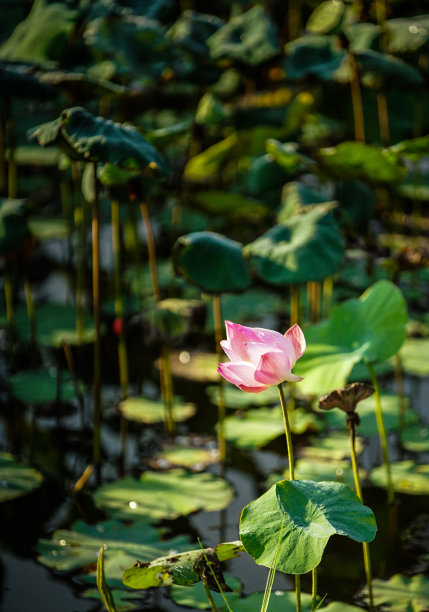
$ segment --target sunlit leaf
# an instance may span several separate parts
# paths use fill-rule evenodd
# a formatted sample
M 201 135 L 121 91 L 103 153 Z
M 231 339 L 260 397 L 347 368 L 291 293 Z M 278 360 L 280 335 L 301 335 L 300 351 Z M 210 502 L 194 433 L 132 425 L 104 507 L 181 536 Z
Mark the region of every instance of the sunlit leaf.
M 164 445 L 163 449 L 154 454 L 150 461 L 151 466 L 163 468 L 180 467 L 184 467 L 196 471 L 200 471 L 209 465 L 219 461 L 219 454 L 217 448 L 207 448 L 202 446 Z
M 403 447 L 409 451 L 418 452 L 429 452 L 429 426 L 420 424 L 413 426 L 404 428 L 400 433 L 401 442 Z
M 3 452 L 0 455 L 0 503 L 19 497 L 28 493 L 40 486 L 43 480 L 42 474 L 37 470 L 22 462 L 18 462 L 11 454 Z
M 340 0 L 325 0 L 316 6 L 306 23 L 306 31 L 315 34 L 330 34 L 337 30 L 342 24 L 346 10 L 345 4 Z
M 173 601 L 178 605 L 192 608 L 195 610 L 203 610 L 210 609 L 210 605 L 208 602 L 206 592 L 202 582 L 199 582 L 189 587 L 173 584 L 170 591 Z M 226 574 L 224 575 L 226 584 L 235 592 L 240 592 L 242 587 L 241 581 L 233 576 Z M 217 609 L 223 609 L 224 601 L 222 594 L 212 591 L 211 593 Z M 228 602 L 232 596 L 230 592 L 224 593 L 224 595 Z
M 429 352 L 429 339 L 425 338 L 407 338 L 404 343 L 400 351 L 401 362 L 403 368 L 406 373 L 416 376 L 424 377 L 429 375 L 429 362 L 428 358 Z
M 154 400 L 141 396 L 131 396 L 119 403 L 119 409 L 122 415 L 128 420 L 148 424 L 163 422 L 166 418 L 164 401 L 158 400 Z M 183 403 L 179 398 L 175 398 L 172 409 L 173 417 L 175 422 L 181 422 L 190 418 L 195 414 L 196 408 L 194 404 L 190 403 Z
M 427 495 L 429 492 L 429 465 L 420 465 L 412 460 L 406 460 L 392 464 L 391 469 L 393 485 L 395 491 L 399 493 L 417 495 Z M 382 465 L 373 469 L 370 474 L 370 479 L 373 485 L 383 488 L 386 488 L 386 468 Z
M 395 612 L 411 611 L 414 612 L 425 612 L 429 598 L 429 580 L 422 574 L 409 577 L 396 574 L 386 581 L 378 579 L 372 581 L 374 600 L 374 605 L 386 605 L 388 610 Z

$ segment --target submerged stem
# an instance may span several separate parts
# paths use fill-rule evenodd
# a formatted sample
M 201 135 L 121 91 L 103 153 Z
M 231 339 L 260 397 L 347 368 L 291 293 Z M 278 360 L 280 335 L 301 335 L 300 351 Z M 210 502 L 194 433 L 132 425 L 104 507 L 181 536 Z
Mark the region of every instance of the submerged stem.
M 387 487 L 388 503 L 393 503 L 395 498 L 391 471 L 391 467 L 389 455 L 387 438 L 382 410 L 379 386 L 374 367 L 368 363 L 368 367 L 371 378 L 372 384 L 375 390 L 376 419 L 383 459 L 386 471 Z

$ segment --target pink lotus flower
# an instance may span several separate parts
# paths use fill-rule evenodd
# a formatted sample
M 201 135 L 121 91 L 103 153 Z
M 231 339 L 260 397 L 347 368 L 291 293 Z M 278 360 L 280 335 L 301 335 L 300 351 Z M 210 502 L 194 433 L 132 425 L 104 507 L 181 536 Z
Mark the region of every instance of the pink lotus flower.
M 218 371 L 224 378 L 244 391 L 254 393 L 262 392 L 272 385 L 278 385 L 284 381 L 295 382 L 302 380 L 299 376 L 292 374 L 291 370 L 304 352 L 306 345 L 303 333 L 298 325 L 294 325 L 283 335 L 278 332 L 261 328 L 252 328 L 226 321 L 227 340 L 221 341 L 221 346 L 230 359 L 230 362 L 218 364 Z

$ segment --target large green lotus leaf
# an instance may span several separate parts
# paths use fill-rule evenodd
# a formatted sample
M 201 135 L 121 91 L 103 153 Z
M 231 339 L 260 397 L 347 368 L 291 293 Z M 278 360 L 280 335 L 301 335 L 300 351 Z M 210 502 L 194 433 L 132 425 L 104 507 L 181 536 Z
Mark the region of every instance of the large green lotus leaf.
M 85 328 L 82 338 L 79 338 L 76 328 L 77 312 L 73 306 L 59 303 L 47 303 L 36 306 L 36 326 L 38 342 L 43 345 L 57 348 L 61 347 L 64 342 L 71 345 L 82 343 L 93 342 L 95 335 L 94 327 L 91 316 L 87 313 L 84 313 L 84 318 Z M 31 330 L 26 309 L 22 306 L 17 309 L 15 314 L 17 333 L 20 339 L 27 342 L 31 340 Z
M 387 30 L 386 43 L 387 41 L 387 49 L 390 53 L 397 54 L 401 54 L 418 51 L 423 51 L 427 50 L 429 39 L 428 33 L 429 31 L 429 19 L 428 15 L 421 15 L 409 18 L 397 18 L 387 20 L 385 26 Z
M 302 480 L 310 480 L 318 482 L 323 481 L 334 481 L 344 483 L 354 489 L 354 480 L 353 471 L 350 462 L 344 460 L 338 461 L 326 459 L 308 459 L 304 458 L 296 460 L 295 469 L 295 474 Z M 271 474 L 267 482 L 267 486 L 270 486 L 279 480 L 288 476 L 288 472 L 286 471 L 282 474 Z M 362 478 L 366 475 L 361 471 Z
M 20 401 L 32 405 L 43 404 L 57 400 L 57 375 L 55 371 L 43 369 L 44 370 L 27 370 L 19 372 L 9 377 L 8 383 L 9 383 L 11 395 Z M 74 385 L 68 373 L 61 373 L 60 400 L 64 402 L 75 398 L 76 394 Z
M 378 431 L 376 419 L 376 406 L 375 395 L 372 396 L 360 402 L 356 410 L 359 415 L 361 421 L 357 430 L 361 436 L 368 436 L 377 435 Z M 396 394 L 382 393 L 381 398 L 385 428 L 387 433 L 397 431 L 400 423 L 400 402 Z M 344 429 L 346 416 L 341 410 L 334 409 L 327 411 L 319 411 L 324 413 L 322 417 L 328 423 L 329 427 L 340 429 Z M 405 417 L 408 425 L 415 424 L 418 418 L 416 412 L 407 409 Z M 406 406 L 408 407 L 410 401 L 406 400 Z
M 136 565 L 125 570 L 123 577 L 123 583 L 127 586 L 137 589 L 143 589 L 173 584 L 185 586 L 190 586 L 201 580 L 201 573 L 205 557 L 215 554 L 221 563 L 238 556 L 242 552 L 243 547 L 240 541 L 221 543 L 213 549 L 199 549 L 155 559 L 149 563 L 142 564 L 138 563 Z
M 314 165 L 314 161 L 309 158 L 298 151 L 299 144 L 292 142 L 282 143 L 274 139 L 268 139 L 266 145 L 266 151 L 274 160 L 278 164 L 284 168 L 290 176 L 309 170 Z
M 267 388 L 264 392 L 256 394 L 252 394 L 244 392 L 231 384 L 223 387 L 223 394 L 225 402 L 227 408 L 244 409 L 255 406 L 261 406 L 265 407 L 279 402 L 279 397 L 278 390 L 275 386 Z M 217 405 L 219 394 L 219 385 L 212 385 L 206 388 L 206 392 L 213 404 Z
M 130 520 L 136 518 L 144 517 L 151 520 L 156 520 L 164 518 L 173 519 L 200 510 L 213 511 L 225 508 L 232 501 L 234 494 L 231 486 L 224 480 L 207 473 L 192 474 L 182 469 L 177 469 L 166 472 L 145 471 L 139 479 L 127 478 L 103 485 L 94 493 L 94 499 L 96 504 L 106 510 L 107 513 L 113 516 Z
M 411 65 L 400 59 L 385 53 L 372 50 L 358 51 L 355 56 L 358 67 L 362 73 L 361 79 L 365 85 L 378 88 L 382 86 L 399 87 L 421 87 L 424 83 L 424 79 L 418 70 Z
M 5 199 L 0 201 L 0 255 L 3 256 L 21 249 L 26 239 L 29 235 L 29 230 L 26 215 L 26 208 L 25 201 L 20 199 Z
M 162 172 L 169 172 L 162 156 L 140 133 L 136 128 L 130 125 L 116 123 L 110 120 L 95 116 L 82 107 L 73 107 L 62 111 L 60 118 L 49 123 L 34 128 L 29 133 L 29 138 L 37 140 L 41 146 L 47 146 L 53 144 L 65 145 L 66 151 L 76 158 L 88 161 L 114 164 L 125 170 L 143 170 L 149 166 Z
M 214 15 L 201 13 L 193 10 L 185 10 L 167 32 L 167 36 L 171 38 L 176 43 L 183 47 L 193 54 L 197 60 L 202 57 L 206 58 L 209 57 L 210 53 L 207 43 L 208 38 L 224 25 L 224 21 Z
M 419 424 L 414 426 L 404 428 L 400 433 L 401 443 L 404 448 L 410 451 L 417 452 L 429 452 L 429 429 L 428 425 L 423 425 Z
M 165 405 L 163 401 L 159 400 L 154 400 L 141 396 L 133 396 L 122 401 L 119 405 L 119 409 L 123 416 L 128 420 L 148 424 L 153 424 L 165 421 Z M 175 398 L 172 410 L 173 412 L 173 417 L 176 422 L 181 422 L 190 418 L 195 414 L 196 408 L 194 404 L 190 403 L 183 403 L 179 398 Z
M 281 166 L 275 162 L 271 155 L 265 154 L 257 157 L 251 161 L 248 171 L 246 174 L 244 188 L 246 193 L 255 198 L 266 203 L 272 209 L 277 208 L 278 204 L 279 194 L 284 184 L 290 177 L 289 173 Z
M 259 238 L 244 247 L 243 252 L 245 256 L 249 258 L 251 268 L 260 279 L 268 283 L 276 285 L 286 285 L 306 282 L 312 280 L 322 280 L 335 272 L 343 260 L 344 242 L 332 213 L 330 205 L 316 205 L 301 214 L 292 217 L 283 223 L 272 228 Z
M 138 593 L 131 592 L 127 590 L 116 588 L 112 588 L 111 592 L 115 606 L 117 612 L 127 612 L 131 610 L 141 609 L 141 595 Z M 98 589 L 88 589 L 80 593 L 80 596 L 90 599 L 94 599 L 99 601 L 100 605 L 105 602 Z
M 365 22 L 359 22 L 346 26 L 345 31 L 347 37 L 349 41 L 350 49 L 352 53 L 369 49 L 379 49 L 379 43 L 382 32 L 381 27 L 377 24 Z
M 346 60 L 345 50 L 340 48 L 337 38 L 333 36 L 310 34 L 296 39 L 286 45 L 286 51 L 287 57 L 284 66 L 287 79 L 292 80 L 301 80 L 307 78 L 315 78 L 323 81 L 327 81 L 331 80 Z
M 240 521 L 240 538 L 246 550 L 253 558 L 257 564 L 272 567 L 275 563 L 276 554 L 279 549 L 276 569 L 286 573 L 299 574 L 308 572 L 319 564 L 330 536 L 336 534 L 347 536 L 356 541 L 370 542 L 375 536 L 377 528 L 372 510 L 362 504 L 354 492 L 345 484 L 332 482 L 294 481 L 281 480 L 274 485 L 264 494 L 243 509 Z M 277 545 L 281 534 L 280 546 Z
M 355 364 L 359 362 L 372 363 L 384 361 L 391 357 L 401 348 L 406 336 L 407 313 L 405 300 L 400 290 L 390 281 L 380 280 L 367 289 L 358 299 L 352 298 L 341 303 L 332 310 L 330 318 L 317 325 L 305 329 L 307 344 L 307 350 L 297 363 L 294 370 L 298 375 L 306 377 L 300 384 L 301 391 L 309 393 L 324 393 L 344 386 Z
M 173 261 L 176 273 L 182 276 L 188 281 L 198 286 L 203 292 L 216 294 L 231 291 L 242 291 L 250 286 L 251 281 L 243 255 L 241 244 L 222 235 L 212 232 L 195 232 L 178 238 L 173 248 Z
M 238 415 L 230 416 L 225 419 L 225 434 L 227 440 L 240 448 L 247 449 L 259 448 L 267 444 L 284 433 L 284 425 L 281 408 L 276 406 L 275 408 L 266 408 L 250 409 Z
M 419 465 L 413 460 L 406 460 L 392 464 L 391 469 L 394 490 L 399 493 L 419 495 L 427 495 L 429 492 L 429 465 Z M 386 472 L 385 467 L 381 465 L 373 469 L 370 474 L 370 479 L 373 485 L 383 488 L 386 488 Z
M 428 357 L 429 353 L 429 339 L 413 338 L 407 338 L 404 343 L 400 351 L 400 355 L 403 369 L 406 373 L 416 376 L 425 377 L 429 375 L 429 361 Z
M 167 554 L 173 550 L 188 550 L 190 546 L 189 538 L 182 536 L 177 536 L 171 539 L 161 540 L 157 531 L 143 520 L 137 521 L 129 526 L 115 520 L 110 520 L 94 525 L 88 525 L 81 521 L 76 521 L 72 526 L 71 530 L 61 530 L 55 531 L 50 540 L 42 539 L 38 540 L 38 561 L 54 570 L 66 572 L 73 572 L 79 569 L 85 571 L 85 581 L 95 582 L 95 572 L 98 554 L 100 547 L 105 546 L 105 575 L 110 586 L 121 587 L 123 570 L 138 559 L 144 561 L 148 561 L 160 555 Z
M 351 180 L 358 179 L 372 183 L 390 183 L 397 182 L 405 176 L 406 170 L 397 157 L 387 150 L 384 150 L 375 145 L 352 141 L 345 141 L 334 147 L 320 149 L 320 156 L 323 169 L 335 178 L 342 180 Z
M 277 29 L 275 25 L 261 5 L 257 4 L 242 14 L 232 17 L 229 22 L 217 30 L 207 41 L 211 57 L 217 60 L 228 59 L 255 66 L 267 61 L 279 53 L 279 43 Z
M 429 580 L 424 575 L 420 574 L 410 577 L 395 574 L 387 581 L 376 579 L 372 581 L 374 604 L 378 606 L 380 605 L 387 606 L 386 609 L 392 612 L 424 612 L 428 609 L 429 593 Z
M 11 454 L 3 452 L 0 455 L 0 503 L 25 495 L 41 485 L 43 478 L 42 474 L 35 469 L 22 462 L 18 462 Z
M 70 9 L 66 4 L 58 2 L 49 2 L 45 0 L 35 0 L 27 17 L 19 23 L 8 40 L 3 43 L 0 52 L 0 58 L 4 59 L 34 63 L 43 63 L 55 61 L 60 59 L 74 31 L 77 20 L 80 12 Z
M 208 602 L 205 587 L 201 581 L 189 587 L 173 584 L 170 590 L 171 597 L 177 605 L 193 608 L 195 610 L 203 610 L 210 609 L 210 605 Z M 236 577 L 226 574 L 224 574 L 225 582 L 232 591 L 237 593 L 241 592 L 242 584 Z M 228 592 L 223 594 L 212 591 L 211 594 L 216 607 L 219 611 L 225 603 L 223 597 L 226 596 L 228 603 L 232 595 Z
M 306 205 L 326 203 L 332 200 L 327 194 L 323 194 L 320 190 L 297 181 L 287 182 L 282 192 L 281 204 L 277 214 L 277 219 L 279 223 L 283 223 L 294 215 L 299 213 Z

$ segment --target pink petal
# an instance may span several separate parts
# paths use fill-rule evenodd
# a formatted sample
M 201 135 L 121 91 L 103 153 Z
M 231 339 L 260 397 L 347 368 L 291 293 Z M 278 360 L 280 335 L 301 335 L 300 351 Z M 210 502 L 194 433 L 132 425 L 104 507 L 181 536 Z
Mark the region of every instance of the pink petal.
M 285 338 L 290 341 L 294 349 L 295 353 L 295 357 L 294 362 L 300 358 L 304 352 L 306 347 L 306 343 L 304 335 L 300 327 L 295 323 L 285 334 Z
M 266 385 L 277 385 L 286 380 L 291 376 L 291 370 L 292 364 L 287 354 L 281 351 L 277 351 L 263 354 L 256 369 L 254 377 L 259 382 Z
M 233 323 L 229 321 L 225 321 L 227 337 L 227 341 L 222 341 L 221 345 L 223 349 L 232 361 L 247 361 L 248 357 L 244 345 L 245 342 L 254 341 L 258 340 L 257 336 L 252 328 Z
M 255 371 L 255 367 L 251 363 L 243 361 L 234 363 L 220 363 L 217 370 L 224 378 L 233 384 L 241 388 L 244 387 L 253 389 L 254 388 L 258 388 L 261 390 L 266 387 L 255 379 L 254 375 Z
M 262 342 L 248 342 L 250 343 L 245 343 L 245 347 L 248 357 L 255 367 L 259 364 L 261 358 L 263 354 L 274 352 L 282 352 L 280 349 L 274 348 L 271 346 Z

